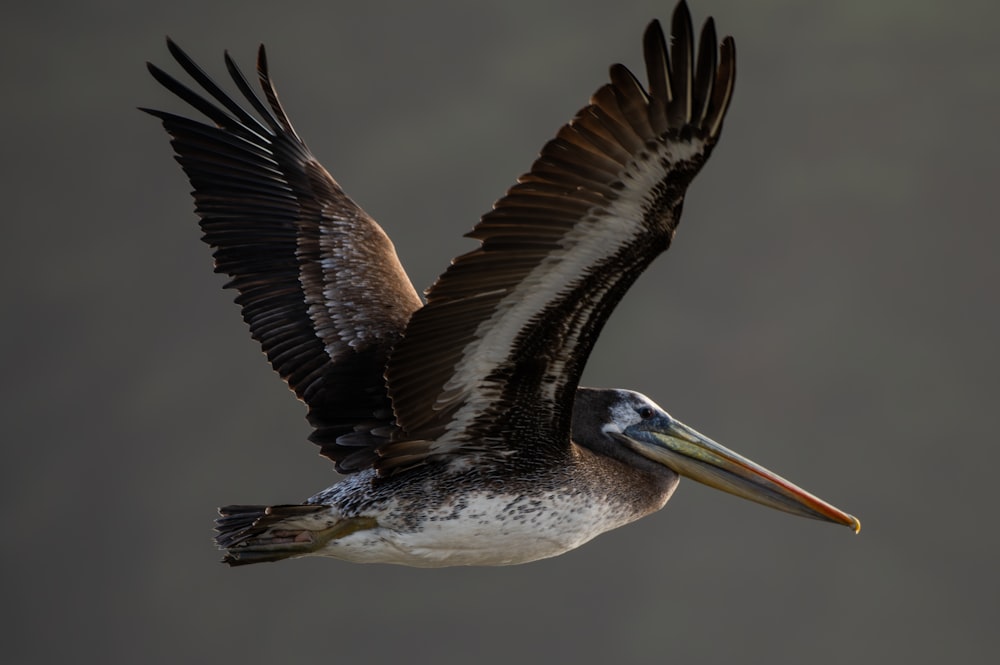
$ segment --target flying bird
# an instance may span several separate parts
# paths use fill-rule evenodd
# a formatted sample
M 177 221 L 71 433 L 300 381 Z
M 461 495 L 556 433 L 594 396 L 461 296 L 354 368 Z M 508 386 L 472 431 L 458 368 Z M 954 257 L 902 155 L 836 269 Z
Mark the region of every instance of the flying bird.
M 257 59 L 261 99 L 227 52 L 225 64 L 244 101 L 232 98 L 170 39 L 169 52 L 200 89 L 196 91 L 150 63 L 152 77 L 211 121 L 207 123 L 158 110 L 142 109 L 161 120 L 190 183 L 205 241 L 214 248 L 215 271 L 229 275 L 242 315 L 273 368 L 307 406 L 312 440 L 346 478 L 297 505 L 226 505 L 216 521 L 216 541 L 231 566 L 311 555 L 424 567 L 517 564 L 558 555 L 665 506 L 682 475 L 778 510 L 860 529 L 858 520 L 672 418 L 647 396 L 627 390 L 579 387 L 586 359 L 612 310 L 651 261 L 671 245 L 687 190 L 719 139 L 735 80 L 735 44 L 730 36 L 718 43 L 712 18 L 701 29 L 697 51 L 688 7 L 682 0 L 673 12 L 669 42 L 655 19 L 643 34 L 646 86 L 621 64 L 611 66 L 609 81 L 544 148 L 531 166 L 468 234 L 479 246 L 454 260 L 420 300 L 383 229 L 346 195 L 294 131 L 272 83 L 263 45 Z

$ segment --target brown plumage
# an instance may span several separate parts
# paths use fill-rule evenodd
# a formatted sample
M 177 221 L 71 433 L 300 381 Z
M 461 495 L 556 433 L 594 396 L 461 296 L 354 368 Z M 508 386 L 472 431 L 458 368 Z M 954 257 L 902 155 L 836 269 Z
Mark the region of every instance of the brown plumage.
M 644 396 L 628 391 L 578 389 L 581 373 L 602 327 L 632 282 L 673 241 L 688 185 L 705 163 L 719 138 L 735 79 L 735 47 L 729 36 L 718 47 L 712 18 L 702 28 L 696 59 L 690 15 L 682 0 L 673 14 L 670 47 L 657 20 L 642 37 L 648 88 L 622 65 L 611 66 L 610 80 L 543 149 L 533 164 L 468 234 L 481 244 L 455 260 L 420 301 L 383 230 L 346 195 L 298 137 L 278 99 L 261 46 L 257 66 L 262 102 L 227 53 L 225 66 L 251 112 L 225 92 L 170 40 L 168 50 L 208 98 L 152 65 L 148 68 L 157 81 L 207 117 L 211 125 L 163 111 L 143 109 L 161 119 L 192 186 L 205 241 L 215 249 L 216 271 L 229 274 L 245 319 L 273 367 L 307 406 L 313 440 L 348 478 L 297 506 L 229 506 L 221 510 L 218 540 L 233 565 L 311 554 L 416 565 L 505 564 L 552 556 L 664 505 L 681 473 L 780 510 L 855 526 L 856 520 L 678 423 Z

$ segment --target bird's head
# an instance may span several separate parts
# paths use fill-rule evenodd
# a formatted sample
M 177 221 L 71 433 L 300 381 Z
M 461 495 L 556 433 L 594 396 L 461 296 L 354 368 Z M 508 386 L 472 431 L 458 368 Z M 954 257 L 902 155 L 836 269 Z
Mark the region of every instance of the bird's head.
M 857 532 L 861 523 L 853 517 L 744 457 L 722 446 L 675 419 L 646 396 L 633 391 L 581 388 L 577 390 L 573 421 L 573 440 L 599 453 L 608 454 L 634 464 L 647 460 L 668 468 L 677 474 L 746 499 L 793 514 L 849 526 Z

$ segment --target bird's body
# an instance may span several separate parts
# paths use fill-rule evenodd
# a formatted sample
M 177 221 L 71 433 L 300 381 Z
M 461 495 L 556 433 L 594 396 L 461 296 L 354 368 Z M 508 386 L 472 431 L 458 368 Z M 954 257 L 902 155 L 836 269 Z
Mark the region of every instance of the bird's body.
M 697 55 L 687 6 L 682 1 L 674 13 L 670 45 L 655 20 L 643 36 L 649 91 L 621 64 L 611 67 L 611 83 L 601 88 L 470 234 L 481 246 L 455 260 L 420 302 L 383 230 L 346 195 L 295 134 L 271 82 L 262 48 L 258 68 L 265 105 L 227 55 L 227 68 L 255 115 L 224 93 L 182 50 L 167 42 L 176 60 L 214 102 L 151 65 L 153 77 L 213 121 L 213 126 L 157 110 L 192 185 L 206 241 L 215 248 L 216 270 L 230 274 L 245 319 L 277 372 L 308 406 L 313 440 L 348 478 L 301 504 L 278 506 L 233 505 L 220 509 L 217 541 L 233 565 L 310 555 L 420 566 L 515 564 L 555 556 L 664 506 L 682 474 L 780 510 L 857 527 L 857 520 L 677 422 L 648 398 L 632 391 L 587 389 L 577 386 L 587 358 L 610 312 L 649 263 L 669 246 L 680 218 L 686 188 L 704 164 L 719 137 L 735 77 L 735 50 L 730 37 L 717 49 L 713 21 L 705 22 Z
M 574 442 L 559 459 L 533 461 L 529 465 L 500 466 L 469 463 L 468 458 L 458 458 L 441 465 L 424 466 L 383 479 L 372 469 L 361 471 L 311 497 L 303 505 L 228 507 L 220 521 L 220 531 L 245 537 L 252 531 L 260 546 L 270 537 L 281 553 L 296 550 L 362 563 L 391 563 L 422 567 L 461 565 L 511 565 L 551 557 L 572 550 L 604 532 L 624 525 L 662 508 L 678 484 L 679 476 L 669 468 L 620 451 L 620 459 L 596 453 Z M 605 396 L 613 396 L 623 404 L 656 406 L 645 397 L 630 391 L 585 391 L 581 400 L 594 401 L 592 413 L 604 415 L 597 403 Z
M 577 449 L 576 458 L 566 465 L 547 468 L 520 476 L 516 482 L 478 467 L 419 471 L 398 482 L 379 483 L 371 470 L 353 475 L 308 500 L 325 507 L 315 515 L 328 523 L 341 523 L 346 519 L 374 519 L 375 525 L 327 542 L 317 553 L 357 562 L 393 563 L 421 567 L 460 565 L 512 565 L 550 557 L 572 550 L 602 533 L 628 523 L 662 507 L 678 482 L 675 473 L 652 477 L 622 465 L 616 470 L 582 447 Z M 608 494 L 608 488 L 624 481 L 629 482 L 629 494 Z

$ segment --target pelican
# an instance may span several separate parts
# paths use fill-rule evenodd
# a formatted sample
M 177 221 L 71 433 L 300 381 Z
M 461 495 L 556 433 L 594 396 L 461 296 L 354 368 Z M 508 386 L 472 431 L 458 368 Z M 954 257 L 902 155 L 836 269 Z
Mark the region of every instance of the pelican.
M 270 364 L 307 407 L 313 442 L 346 478 L 297 505 L 231 505 L 219 509 L 216 541 L 231 566 L 309 556 L 426 567 L 519 564 L 558 555 L 665 506 L 682 475 L 775 509 L 860 529 L 860 521 L 679 422 L 647 397 L 634 391 L 579 387 L 585 362 L 614 307 L 643 270 L 670 245 L 679 221 L 686 188 L 705 163 L 719 138 L 735 81 L 735 45 L 729 36 L 718 45 L 712 18 L 701 29 L 697 53 L 689 10 L 682 0 L 673 12 L 669 43 L 658 21 L 651 22 L 642 37 L 647 86 L 619 63 L 610 67 L 610 81 L 545 145 L 532 165 L 468 234 L 480 245 L 455 259 L 420 300 L 383 229 L 346 195 L 294 131 L 272 84 L 264 47 L 259 48 L 257 68 L 262 100 L 227 53 L 226 68 L 249 108 L 229 95 L 168 38 L 168 50 L 200 89 L 196 91 L 150 63 L 151 76 L 211 122 L 143 108 L 162 122 L 191 185 L 204 240 L 214 248 L 215 271 L 227 274 L 253 338 L 260 343 Z

